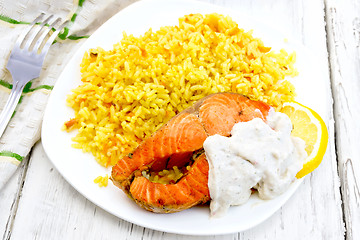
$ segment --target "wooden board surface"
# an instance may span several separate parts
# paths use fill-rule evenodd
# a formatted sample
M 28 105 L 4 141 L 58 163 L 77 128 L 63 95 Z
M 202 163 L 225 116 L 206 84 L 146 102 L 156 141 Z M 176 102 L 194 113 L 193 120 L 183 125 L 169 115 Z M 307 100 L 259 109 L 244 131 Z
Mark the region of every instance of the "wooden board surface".
M 303 183 L 291 199 L 267 221 L 245 232 L 220 236 L 197 237 L 172 234 L 155 231 L 138 226 L 117 218 L 94 205 L 77 192 L 59 175 L 45 155 L 40 141 L 31 152 L 29 162 L 25 161 L 22 166 L 6 187 L 0 194 L 0 233 L 3 239 L 161 239 L 295 239 L 360 239 L 360 224 L 359 163 L 360 149 L 354 146 L 360 133 L 357 121 L 360 117 L 358 92 L 360 79 L 360 22 L 359 18 L 360 8 L 356 1 L 317 1 L 309 0 L 287 1 L 249 0 L 210 0 L 204 1 L 232 8 L 251 16 L 262 20 L 297 39 L 318 55 L 321 62 L 320 66 L 328 75 L 329 81 L 326 87 L 330 106 L 326 116 L 330 139 L 327 152 L 323 162 L 314 173 L 306 177 Z
M 359 140 L 360 132 L 360 128 L 358 122 L 360 118 L 360 105 L 359 107 L 360 98 L 360 2 L 350 0 L 340 1 L 327 0 L 326 5 L 327 34 L 329 53 L 329 57 L 333 97 L 334 101 L 334 109 L 336 145 L 338 166 L 338 171 L 341 183 L 341 193 L 343 204 L 344 218 L 346 229 L 346 239 L 360 239 L 360 177 L 360 148 L 356 145 Z

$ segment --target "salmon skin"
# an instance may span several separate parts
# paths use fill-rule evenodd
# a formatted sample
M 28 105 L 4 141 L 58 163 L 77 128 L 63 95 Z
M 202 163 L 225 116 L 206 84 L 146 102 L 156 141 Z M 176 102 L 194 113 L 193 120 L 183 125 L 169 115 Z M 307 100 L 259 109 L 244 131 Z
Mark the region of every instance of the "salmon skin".
M 202 149 L 203 143 L 207 137 L 216 134 L 229 137 L 231 130 L 235 123 L 249 121 L 256 117 L 265 120 L 271 107 L 266 103 L 252 100 L 242 95 L 234 93 L 218 93 L 207 96 L 198 101 L 191 107 L 183 111 L 174 117 L 151 136 L 147 138 L 130 154 L 124 157 L 112 168 L 111 179 L 114 184 L 121 189 L 140 206 L 147 210 L 158 213 L 169 213 L 181 211 L 210 200 L 208 185 L 208 163 L 204 154 L 197 155 L 193 159 L 193 154 Z M 174 166 L 182 167 L 191 163 L 190 168 L 176 183 L 170 184 L 153 183 L 141 174 L 143 170 L 157 171 Z

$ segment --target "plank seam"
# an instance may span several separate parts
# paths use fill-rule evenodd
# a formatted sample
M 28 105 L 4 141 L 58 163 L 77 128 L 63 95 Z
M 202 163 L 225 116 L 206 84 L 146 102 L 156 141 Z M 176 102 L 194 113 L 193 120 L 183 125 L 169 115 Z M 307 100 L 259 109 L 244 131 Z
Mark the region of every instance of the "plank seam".
M 328 55 L 329 77 L 331 82 L 330 87 L 332 97 L 334 100 L 336 96 L 333 83 L 335 82 L 334 76 L 331 70 L 332 63 L 331 59 L 334 53 L 331 50 L 331 41 L 333 37 L 331 37 L 334 30 L 332 32 L 331 30 L 334 26 L 334 19 L 330 16 L 332 16 L 331 12 L 331 8 L 327 2 L 329 0 L 324 0 L 324 7 L 325 9 L 324 20 L 326 24 L 325 28 L 326 36 L 326 40 L 327 38 L 326 44 Z M 347 229 L 348 229 L 346 218 L 344 200 L 344 193 L 343 184 L 341 180 L 340 183 L 340 192 L 342 217 L 342 221 L 344 225 L 344 239 L 347 240 L 348 238 L 348 233 Z M 337 174 L 340 180 L 342 176 L 341 170 L 339 165 L 338 156 L 337 142 L 335 140 L 334 143 L 335 153 L 335 157 L 337 164 Z M 336 120 L 336 114 L 337 112 L 335 106 L 335 100 L 332 105 L 333 112 L 334 126 L 334 138 L 336 139 L 337 135 Z M 334 48 L 335 50 L 335 45 Z
M 15 199 L 12 204 L 11 207 L 10 211 L 11 213 L 7 221 L 4 234 L 2 238 L 4 240 L 10 240 L 12 232 L 12 229 L 15 221 L 16 215 L 21 197 L 25 182 L 29 164 L 30 160 L 30 157 L 32 150 L 31 150 L 28 156 L 22 162 L 24 165 L 22 172 L 19 178 L 19 183 L 20 183 L 17 191 Z

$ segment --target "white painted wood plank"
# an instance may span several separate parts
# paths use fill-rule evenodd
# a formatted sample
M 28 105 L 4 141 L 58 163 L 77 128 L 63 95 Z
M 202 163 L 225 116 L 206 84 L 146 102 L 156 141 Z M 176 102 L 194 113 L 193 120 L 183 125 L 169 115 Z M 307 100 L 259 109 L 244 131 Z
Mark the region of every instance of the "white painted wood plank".
M 11 235 L 12 239 L 71 239 L 75 238 L 82 239 L 89 237 L 92 232 L 92 238 L 104 239 L 103 231 L 100 231 L 100 226 L 105 231 L 115 232 L 110 228 L 124 230 L 131 228 L 130 224 L 102 211 L 85 199 L 66 182 L 53 167 L 44 154 L 41 144 L 39 144 L 34 148 L 29 167 L 28 174 L 24 187 L 14 225 Z M 97 223 L 95 229 L 99 231 L 93 232 L 93 219 Z
M 15 173 L 1 190 L 0 193 L 0 235 L 1 239 L 5 239 L 8 237 L 9 229 L 11 229 L 18 205 L 18 200 L 22 190 L 22 186 L 24 181 L 28 163 L 28 158 L 25 158 Z
M 360 160 L 359 162 L 360 152 L 359 143 L 360 130 L 358 122 L 360 119 L 360 58 L 360 2 L 349 0 L 340 1 L 326 0 L 327 24 L 329 43 L 333 94 L 335 102 L 336 141 L 337 145 L 337 152 L 342 193 L 346 228 L 346 235 L 347 239 L 360 239 L 360 185 Z
M 89 202 L 73 189 L 57 172 L 46 157 L 40 144 L 36 146 L 33 152 L 22 195 L 11 234 L 13 239 L 72 239 L 76 238 L 105 239 L 115 238 L 128 239 L 251 239 L 341 239 L 343 235 L 342 217 L 334 142 L 331 136 L 329 143 L 329 148 L 323 163 L 314 173 L 306 177 L 304 182 L 297 192 L 282 209 L 261 225 L 242 233 L 219 236 L 199 237 L 178 235 L 159 232 L 137 226 L 117 218 L 111 215 Z M 223 1 L 209 1 L 218 4 L 234 8 L 253 17 L 264 19 L 268 24 L 276 26 L 283 32 L 288 32 L 318 54 L 324 64 L 323 68 L 327 70 L 327 59 L 323 2 L 307 0 L 297 1 L 269 1 L 265 0 Z M 328 124 L 330 136 L 335 135 L 331 119 L 333 112 L 329 111 L 325 120 Z M 331 101 L 330 88 L 326 90 Z

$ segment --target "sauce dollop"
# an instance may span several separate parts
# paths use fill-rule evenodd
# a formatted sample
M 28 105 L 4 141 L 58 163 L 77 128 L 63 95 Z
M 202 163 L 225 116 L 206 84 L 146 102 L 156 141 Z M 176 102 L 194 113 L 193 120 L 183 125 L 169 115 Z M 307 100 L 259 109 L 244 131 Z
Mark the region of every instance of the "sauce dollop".
M 288 116 L 282 113 L 276 112 L 272 109 L 269 113 L 266 124 L 260 117 L 247 122 L 242 122 L 235 124 L 231 132 L 231 137 L 226 137 L 218 135 L 214 135 L 207 138 L 204 143 L 205 154 L 209 163 L 209 178 L 208 182 L 211 200 L 210 209 L 212 217 L 220 217 L 226 214 L 230 206 L 244 204 L 250 197 L 253 189 L 257 189 L 260 199 L 271 199 L 285 192 L 293 181 L 298 171 L 302 170 L 303 162 L 307 155 L 304 141 L 299 138 L 291 136 L 292 124 Z

